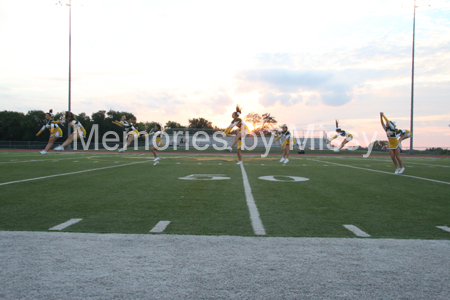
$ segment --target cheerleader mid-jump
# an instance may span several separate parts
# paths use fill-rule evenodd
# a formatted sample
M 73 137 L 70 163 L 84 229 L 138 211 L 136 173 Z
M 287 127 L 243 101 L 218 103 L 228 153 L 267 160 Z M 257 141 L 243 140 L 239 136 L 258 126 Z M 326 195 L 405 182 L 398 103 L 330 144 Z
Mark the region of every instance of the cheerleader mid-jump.
M 163 143 L 162 142 L 162 136 L 161 138 L 162 132 L 162 125 L 159 123 L 157 123 L 154 128 L 147 134 L 142 136 L 145 136 L 143 137 L 154 136 L 156 139 L 156 148 L 154 144 L 154 146 L 152 146 L 151 151 L 153 153 L 154 157 L 154 165 L 158 164 L 160 159 L 157 154 L 158 149 L 157 148 L 157 147 L 161 147 Z
M 124 114 L 121 119 L 121 121 L 112 121 L 112 123 L 124 129 L 128 134 L 126 145 L 122 148 L 117 151 L 121 153 L 125 152 L 125 148 L 126 148 L 130 145 L 133 140 L 139 136 L 139 133 L 135 126 L 133 125 L 128 121 L 127 122 L 126 118 Z
M 49 112 L 45 114 L 45 123 L 40 130 L 35 136 L 39 136 L 45 129 L 49 129 L 50 133 L 50 135 L 48 143 L 44 150 L 40 151 L 40 154 L 47 154 L 50 149 L 53 145 L 55 141 L 63 136 L 63 133 L 61 129 L 61 128 L 57 125 L 62 123 L 59 121 L 54 121 L 53 118 L 53 111 L 51 108 Z
M 76 121 L 76 117 L 72 112 L 68 111 L 65 114 L 65 121 L 68 122 L 69 126 L 73 127 L 73 132 L 62 145 L 59 146 L 54 148 L 54 150 L 59 151 L 63 151 L 66 146 L 70 144 L 74 139 L 75 141 L 80 137 L 86 137 L 86 131 L 82 125 L 77 119 Z
M 387 118 L 383 113 L 383 118 L 386 122 L 390 124 L 395 128 L 396 136 L 398 138 L 400 150 L 402 147 L 402 146 L 401 142 L 411 137 L 412 135 L 412 134 L 409 130 L 401 129 L 397 129 L 396 124 L 396 122 L 387 119 Z
M 338 120 L 336 120 L 336 130 L 337 134 L 330 139 L 328 140 L 327 138 L 327 143 L 330 144 L 331 142 L 332 141 L 340 136 L 343 136 L 344 138 L 344 139 L 339 147 L 334 150 L 336 152 L 340 152 L 338 151 L 344 147 L 344 145 L 345 145 L 353 139 L 353 135 L 343 130 L 339 127 Z
M 235 126 L 239 129 L 234 140 L 232 144 L 226 148 L 227 150 L 232 151 L 232 149 L 237 143 L 238 145 L 237 149 L 238 163 L 236 164 L 242 164 L 242 157 L 241 153 L 242 149 L 242 138 L 244 138 L 247 132 L 250 131 L 248 127 L 245 123 L 240 117 L 242 109 L 238 104 L 236 107 L 236 111 L 232 113 L 232 117 L 233 119 L 231 123 L 224 132 L 227 136 L 231 136 L 230 133 Z
M 399 141 L 396 136 L 397 132 L 397 129 L 394 122 L 388 120 L 382 111 L 380 113 L 380 120 L 384 130 L 385 130 L 387 135 L 389 147 L 389 152 L 392 160 L 396 168 L 395 174 L 399 174 L 403 173 L 405 169 L 401 160 L 400 155 Z
M 296 140 L 295 139 L 288 130 L 288 127 L 285 125 L 281 125 L 282 131 L 279 135 L 275 140 L 274 142 L 278 141 L 283 135 L 285 138 L 284 142 L 281 144 L 281 148 L 285 148 L 284 149 L 283 155 L 280 161 L 281 162 L 285 163 L 289 162 L 289 154 L 290 146 L 291 144 L 295 145 L 296 144 Z

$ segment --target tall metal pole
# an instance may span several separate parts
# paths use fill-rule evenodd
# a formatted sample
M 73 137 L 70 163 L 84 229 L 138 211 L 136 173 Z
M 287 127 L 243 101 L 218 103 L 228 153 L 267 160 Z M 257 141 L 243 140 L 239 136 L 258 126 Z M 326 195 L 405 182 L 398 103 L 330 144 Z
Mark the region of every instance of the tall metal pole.
M 410 128 L 411 133 L 410 142 L 410 154 L 413 154 L 413 137 L 414 139 L 413 132 L 413 122 L 414 102 L 414 60 L 415 40 L 415 24 L 416 4 L 416 0 L 414 0 L 414 6 L 413 27 L 413 33 L 412 54 L 412 71 L 411 92 L 411 107 Z
M 71 111 L 71 0 L 69 0 L 69 73 L 68 100 L 68 111 Z M 68 136 L 70 136 L 71 132 L 71 128 L 72 127 L 68 126 Z

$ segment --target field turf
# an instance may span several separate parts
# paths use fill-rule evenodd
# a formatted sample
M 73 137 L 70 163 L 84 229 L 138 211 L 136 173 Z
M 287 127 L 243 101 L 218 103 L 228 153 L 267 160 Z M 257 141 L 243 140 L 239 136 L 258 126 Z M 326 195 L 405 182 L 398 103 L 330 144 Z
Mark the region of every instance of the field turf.
M 236 155 L 207 155 L 167 153 L 161 155 L 161 162 L 154 166 L 150 153 L 129 152 L 125 154 L 84 152 L 51 153 L 45 156 L 32 152 L 0 151 L 0 231 L 47 231 L 54 226 L 76 218 L 83 220 L 66 228 L 66 232 L 113 233 L 148 233 L 159 221 L 171 221 L 163 233 L 170 234 L 254 236 L 241 167 L 236 164 Z M 337 156 L 304 156 L 291 154 L 291 161 L 285 165 L 279 162 L 279 155 L 262 158 L 256 153 L 255 156 L 244 156 L 244 167 L 261 222 L 267 236 L 300 237 L 325 237 L 348 238 L 356 236 L 342 225 L 353 225 L 375 238 L 424 239 L 450 239 L 450 233 L 435 226 L 450 226 L 450 158 L 403 157 L 406 169 L 404 175 L 395 175 L 393 165 L 388 157 Z M 274 176 L 275 181 L 261 180 L 261 176 Z M 294 181 L 290 176 L 310 179 L 306 181 Z M 207 180 L 213 177 L 230 178 L 222 180 Z

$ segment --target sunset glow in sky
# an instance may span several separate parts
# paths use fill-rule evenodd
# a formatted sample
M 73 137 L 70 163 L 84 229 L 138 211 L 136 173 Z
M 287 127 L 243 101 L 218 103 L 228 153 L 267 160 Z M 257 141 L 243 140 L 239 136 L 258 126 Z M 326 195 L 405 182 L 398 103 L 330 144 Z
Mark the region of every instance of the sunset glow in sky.
M 330 0 L 306 1 L 193 0 L 187 1 L 155 0 L 72 0 L 72 110 L 75 114 L 84 112 L 89 115 L 101 109 L 133 112 L 139 121 L 156 121 L 164 123 L 170 120 L 187 125 L 190 118 L 204 117 L 218 126 L 228 126 L 235 104 L 243 106 L 243 116 L 250 112 L 270 113 L 281 123 L 296 125 L 297 129 L 306 129 L 310 123 L 329 131 L 334 129 L 334 119 L 340 119 L 342 129 L 359 132 L 365 131 L 370 138 L 374 131 L 379 131 L 378 139 L 385 139 L 379 120 L 380 110 L 396 122 L 399 128 L 410 129 L 412 28 L 413 22 L 413 1 Z M 68 39 L 69 7 L 55 4 L 57 0 L 0 0 L 0 110 L 25 111 L 34 110 L 67 111 L 68 75 Z M 450 0 L 417 1 L 416 21 L 414 145 L 418 147 L 450 147 L 450 11 Z

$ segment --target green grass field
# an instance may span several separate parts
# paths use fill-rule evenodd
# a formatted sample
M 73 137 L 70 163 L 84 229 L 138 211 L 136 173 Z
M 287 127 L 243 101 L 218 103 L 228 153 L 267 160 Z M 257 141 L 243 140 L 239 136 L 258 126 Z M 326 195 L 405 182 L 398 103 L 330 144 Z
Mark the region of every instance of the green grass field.
M 47 231 L 52 227 L 75 218 L 83 220 L 64 229 L 69 232 L 114 233 L 148 233 L 160 221 L 171 221 L 163 233 L 169 234 L 254 236 L 244 185 L 243 175 L 234 155 L 182 155 L 175 152 L 161 155 L 161 163 L 154 167 L 150 153 L 107 154 L 88 152 L 54 153 L 44 156 L 34 152 L 0 151 L 0 230 L 17 231 Z M 302 237 L 355 237 L 354 233 L 344 228 L 345 224 L 353 225 L 376 238 L 427 239 L 450 239 L 450 233 L 435 226 L 450 226 L 450 158 L 438 158 L 404 157 L 406 172 L 402 175 L 395 175 L 393 165 L 388 157 L 336 156 L 303 156 L 291 154 L 291 161 L 287 165 L 280 164 L 278 155 L 261 158 L 257 155 L 244 157 L 244 166 L 255 204 L 267 236 Z M 207 174 L 230 178 L 223 180 L 208 180 Z M 288 176 L 305 177 L 308 181 L 294 181 Z M 277 181 L 261 180 L 260 176 L 273 176 Z M 195 180 L 178 179 L 187 176 Z

